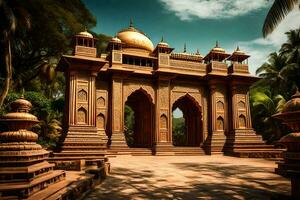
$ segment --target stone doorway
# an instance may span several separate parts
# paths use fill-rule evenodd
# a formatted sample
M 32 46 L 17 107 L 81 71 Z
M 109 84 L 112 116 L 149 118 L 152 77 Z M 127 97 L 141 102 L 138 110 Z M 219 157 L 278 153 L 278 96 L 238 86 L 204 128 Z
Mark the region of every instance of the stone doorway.
M 199 147 L 203 139 L 202 122 L 201 108 L 198 104 L 194 99 L 194 98 L 188 95 L 186 95 L 176 100 L 172 107 L 173 114 L 176 109 L 182 112 L 182 116 L 181 120 L 180 118 L 175 119 L 173 115 L 172 121 L 173 120 L 172 126 L 173 125 L 172 135 L 173 145 L 176 146 L 195 147 Z M 178 124 L 175 123 L 180 123 Z
M 153 139 L 153 115 L 154 105 L 151 98 L 145 90 L 139 89 L 131 94 L 127 99 L 125 103 L 124 120 L 124 129 L 126 141 L 128 146 L 131 147 L 149 148 L 152 147 Z

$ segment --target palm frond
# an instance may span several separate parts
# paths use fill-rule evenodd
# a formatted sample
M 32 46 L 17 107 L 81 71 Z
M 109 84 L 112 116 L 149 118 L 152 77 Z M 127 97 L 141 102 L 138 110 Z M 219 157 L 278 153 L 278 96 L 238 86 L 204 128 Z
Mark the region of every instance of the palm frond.
M 268 13 L 264 22 L 263 29 L 263 36 L 265 37 L 271 33 L 273 32 L 273 31 L 277 26 L 284 18 L 295 6 L 300 1 L 296 0 L 275 0 L 273 4 Z

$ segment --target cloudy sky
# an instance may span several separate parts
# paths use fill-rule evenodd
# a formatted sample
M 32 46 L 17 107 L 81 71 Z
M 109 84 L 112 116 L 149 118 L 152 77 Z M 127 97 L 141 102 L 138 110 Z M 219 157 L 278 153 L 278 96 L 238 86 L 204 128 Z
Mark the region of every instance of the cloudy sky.
M 217 39 L 221 46 L 230 53 L 239 45 L 241 49 L 251 55 L 249 61 L 251 73 L 254 74 L 256 69 L 266 60 L 269 53 L 278 50 L 280 46 L 285 40 L 285 32 L 291 29 L 299 28 L 300 22 L 300 11 L 295 11 L 291 12 L 272 34 L 268 38 L 264 39 L 261 32 L 264 19 L 273 1 L 261 0 L 125 0 L 83 0 L 86 5 L 97 18 L 97 25 L 94 29 L 95 32 L 102 33 L 113 36 L 122 29 L 128 27 L 131 16 L 134 22 L 134 26 L 146 33 L 155 45 L 159 42 L 162 36 L 174 48 L 176 52 L 182 52 L 184 43 L 186 43 L 188 52 L 194 52 L 198 49 L 203 56 L 215 45 Z

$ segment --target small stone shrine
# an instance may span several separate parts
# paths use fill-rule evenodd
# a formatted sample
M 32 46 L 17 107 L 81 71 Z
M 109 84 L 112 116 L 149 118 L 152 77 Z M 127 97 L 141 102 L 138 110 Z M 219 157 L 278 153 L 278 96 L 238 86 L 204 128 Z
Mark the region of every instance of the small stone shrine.
M 61 170 L 53 170 L 54 164 L 51 164 L 46 161 L 49 153 L 41 147 L 43 146 L 36 143 L 38 136 L 36 133 L 26 130 L 29 127 L 39 122 L 35 116 L 29 113 L 32 104 L 23 97 L 11 103 L 12 112 L 5 115 L 0 119 L 0 122 L 7 126 L 8 131 L 0 133 L 0 199 L 25 199 L 29 198 L 36 193 L 52 185 L 65 179 L 65 172 Z
M 300 93 L 298 90 L 292 97 L 292 99 L 286 103 L 281 113 L 274 115 L 275 118 L 282 120 L 284 124 L 286 124 L 291 130 L 293 132 L 281 138 L 279 142 L 285 145 L 287 149 L 283 154 L 283 161 L 278 162 L 278 168 L 274 170 L 277 173 L 284 176 L 288 176 L 291 178 L 292 190 L 292 199 L 300 199 L 300 141 Z

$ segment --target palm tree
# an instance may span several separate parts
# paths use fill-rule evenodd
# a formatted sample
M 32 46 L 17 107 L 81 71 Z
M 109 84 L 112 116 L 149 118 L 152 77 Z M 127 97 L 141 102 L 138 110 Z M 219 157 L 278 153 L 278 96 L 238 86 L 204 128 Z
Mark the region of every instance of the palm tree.
M 283 55 L 281 55 L 275 52 L 274 52 L 269 55 L 269 57 L 268 62 L 265 63 L 260 67 L 256 70 L 256 74 L 260 77 L 263 78 L 256 84 L 259 85 L 266 85 L 272 88 L 273 95 L 280 94 L 285 86 L 286 84 L 286 80 L 282 73 L 287 65 L 287 58 Z
M 1 32 L 0 35 L 1 45 L 3 45 L 3 51 L 5 70 L 5 79 L 0 96 L 0 108 L 3 104 L 4 100 L 8 93 L 11 81 L 12 75 L 12 41 L 16 42 L 14 36 L 19 28 L 22 33 L 26 29 L 30 29 L 31 25 L 30 18 L 28 12 L 19 5 L 19 1 L 15 0 L 0 0 L 0 28 Z
M 273 31 L 277 26 L 284 18 L 289 12 L 295 8 L 295 6 L 299 5 L 300 7 L 299 0 L 275 0 L 268 13 L 264 22 L 263 29 L 263 36 L 265 37 L 271 33 L 273 32 Z
M 256 131 L 263 133 L 264 137 L 269 139 L 270 140 L 279 139 L 281 135 L 282 137 L 281 127 L 280 123 L 275 119 L 271 116 L 279 112 L 283 109 L 283 107 L 286 102 L 283 96 L 281 95 L 272 96 L 271 92 L 268 90 L 264 90 L 256 88 L 255 88 L 251 90 L 250 95 L 250 99 L 252 114 L 253 121 Z

